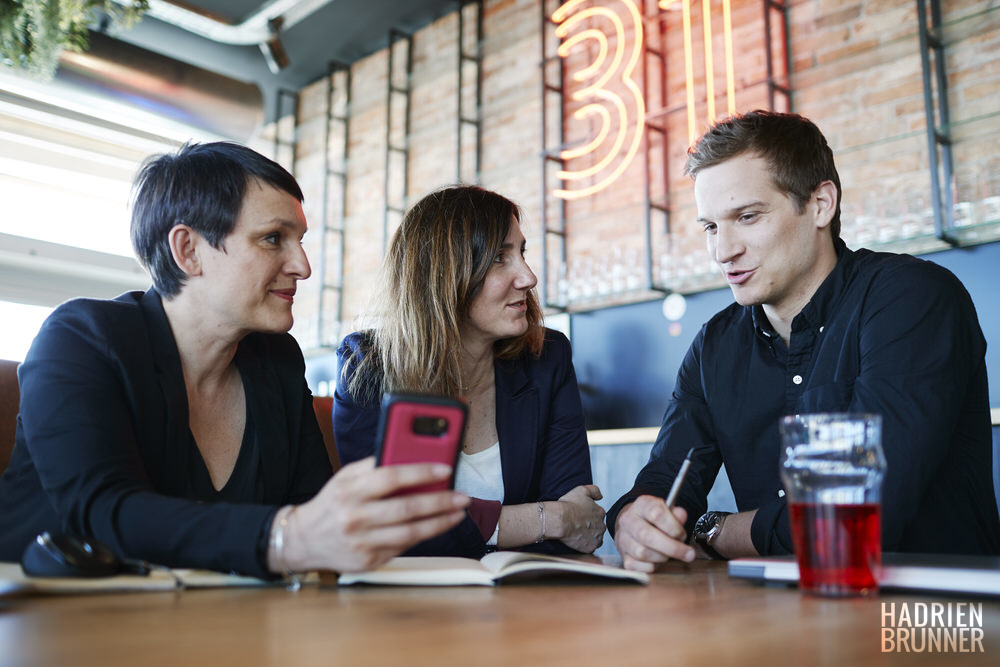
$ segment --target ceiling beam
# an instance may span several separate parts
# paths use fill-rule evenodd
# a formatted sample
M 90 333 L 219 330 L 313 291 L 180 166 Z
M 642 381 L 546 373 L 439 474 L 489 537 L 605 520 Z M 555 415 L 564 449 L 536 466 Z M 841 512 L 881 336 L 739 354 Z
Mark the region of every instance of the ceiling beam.
M 144 269 L 132 258 L 89 250 L 13 235 L 0 233 L 0 300 L 31 305 L 54 306 L 75 297 L 112 298 L 126 291 L 147 289 L 151 281 Z

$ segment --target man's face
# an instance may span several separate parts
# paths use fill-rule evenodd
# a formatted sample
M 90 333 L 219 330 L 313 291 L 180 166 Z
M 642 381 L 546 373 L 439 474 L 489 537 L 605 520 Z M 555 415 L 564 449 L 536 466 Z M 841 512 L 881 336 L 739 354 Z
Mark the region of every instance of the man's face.
M 807 302 L 829 272 L 829 257 L 833 247 L 828 225 L 832 216 L 825 202 L 827 190 L 821 185 L 801 212 L 790 197 L 775 189 L 766 160 L 754 155 L 741 155 L 700 171 L 695 179 L 695 194 L 699 221 L 705 230 L 708 251 L 725 276 L 738 303 L 742 305 L 761 305 L 789 321 Z

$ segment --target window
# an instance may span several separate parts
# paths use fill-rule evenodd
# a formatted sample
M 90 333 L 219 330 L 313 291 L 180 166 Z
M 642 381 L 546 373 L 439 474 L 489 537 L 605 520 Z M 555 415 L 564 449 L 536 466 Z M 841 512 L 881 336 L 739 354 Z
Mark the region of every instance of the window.
M 84 97 L 54 83 L 41 83 L 0 71 L 0 299 L 0 357 L 21 361 L 41 323 L 56 305 L 70 298 L 81 296 L 110 298 L 130 289 L 146 289 L 150 280 L 133 257 L 129 237 L 128 198 L 133 177 L 147 155 L 173 150 L 186 140 L 212 140 L 218 138 L 115 103 Z

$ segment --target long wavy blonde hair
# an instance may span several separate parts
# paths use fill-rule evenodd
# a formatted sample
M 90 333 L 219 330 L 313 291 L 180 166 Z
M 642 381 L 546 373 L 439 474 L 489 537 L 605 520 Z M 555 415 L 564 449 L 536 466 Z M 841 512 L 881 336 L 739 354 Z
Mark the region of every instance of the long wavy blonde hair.
M 357 364 L 347 389 L 357 400 L 372 401 L 386 391 L 430 393 L 456 397 L 462 393 L 460 329 L 512 225 L 521 223 L 521 211 L 517 205 L 501 195 L 476 186 L 458 185 L 442 188 L 425 196 L 408 210 L 390 243 L 370 310 L 375 324 L 370 339 L 372 347 L 344 365 L 344 371 Z M 495 342 L 495 358 L 511 359 L 540 354 L 544 337 L 541 310 L 533 290 L 526 295 L 528 331 L 519 336 Z M 381 384 L 371 381 L 381 376 Z

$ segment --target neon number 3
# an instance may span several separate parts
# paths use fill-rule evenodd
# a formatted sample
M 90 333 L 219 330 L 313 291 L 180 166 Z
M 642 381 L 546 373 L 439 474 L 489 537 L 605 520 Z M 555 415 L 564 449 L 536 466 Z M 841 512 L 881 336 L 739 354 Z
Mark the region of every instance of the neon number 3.
M 562 41 L 556 53 L 564 60 L 576 46 L 588 40 L 596 42 L 598 49 L 597 56 L 588 66 L 573 73 L 573 79 L 586 84 L 572 94 L 572 99 L 591 101 L 574 112 L 573 118 L 579 121 L 589 116 L 596 116 L 601 123 L 597 134 L 585 145 L 561 151 L 560 157 L 567 161 L 593 153 L 598 159 L 588 167 L 577 170 L 560 170 L 556 175 L 564 181 L 564 188 L 554 190 L 553 195 L 563 199 L 578 199 L 598 192 L 619 178 L 632 161 L 641 144 L 644 128 L 645 104 L 639 87 L 631 78 L 641 54 L 643 35 L 642 20 L 633 0 L 614 0 L 614 4 L 622 5 L 621 15 L 606 7 L 587 7 L 576 11 L 583 0 L 568 0 L 553 13 L 552 19 L 557 25 L 556 34 Z M 614 27 L 613 54 L 609 55 L 609 39 L 600 29 L 581 27 L 581 22 L 594 17 L 605 19 Z M 619 80 L 627 91 L 626 96 L 633 100 L 630 106 L 622 96 L 606 87 L 612 81 L 617 89 Z M 634 39 L 628 41 L 624 19 L 631 23 Z M 569 185 L 587 179 L 596 179 L 584 187 L 573 188 Z M 618 156 L 618 163 L 612 166 Z

